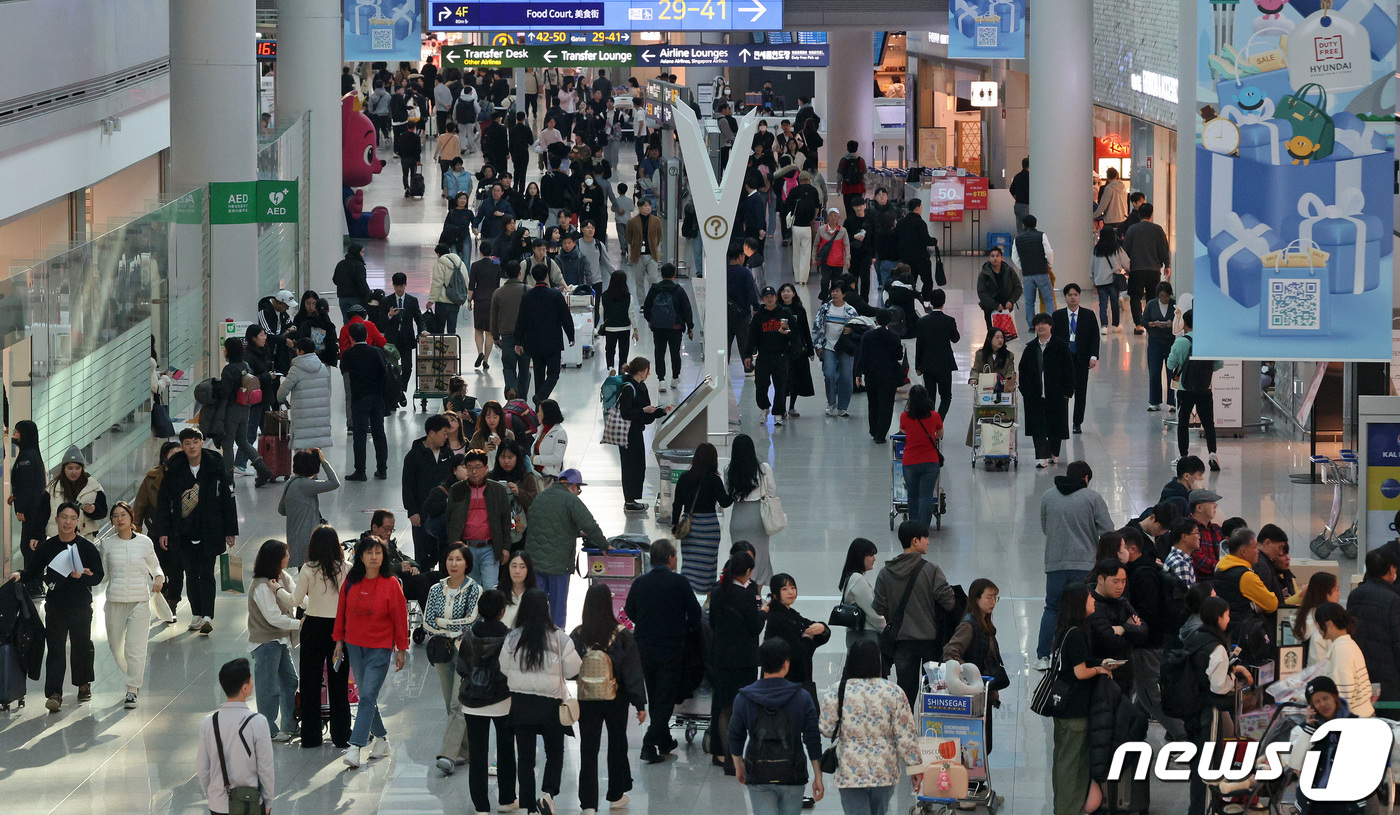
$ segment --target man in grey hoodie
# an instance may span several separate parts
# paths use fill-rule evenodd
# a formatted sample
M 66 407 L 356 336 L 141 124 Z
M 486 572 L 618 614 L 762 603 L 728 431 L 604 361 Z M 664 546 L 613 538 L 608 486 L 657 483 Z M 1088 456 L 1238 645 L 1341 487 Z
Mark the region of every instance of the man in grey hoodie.
M 917 705 L 920 675 L 924 661 L 940 660 L 943 645 L 935 616 L 935 604 L 947 611 L 955 609 L 956 597 L 940 567 L 924 559 L 929 543 L 929 528 L 920 521 L 910 520 L 902 523 L 897 531 L 904 552 L 885 564 L 875 581 L 873 605 L 875 611 L 887 619 L 886 628 L 896 632 L 893 660 L 898 682 L 912 706 Z M 910 580 L 914 580 L 913 589 L 906 595 Z M 943 632 L 945 639 L 953 632 Z
M 1040 520 L 1045 539 L 1044 559 L 1046 576 L 1046 599 L 1038 637 L 1036 669 L 1043 671 L 1049 669 L 1054 633 L 1058 621 L 1060 597 L 1066 585 L 1082 582 L 1093 566 L 1099 535 L 1114 529 L 1105 501 L 1098 493 L 1088 488 L 1093 469 L 1084 461 L 1074 461 L 1067 466 L 1066 475 L 1056 477 L 1054 486 L 1042 495 L 1040 510 Z

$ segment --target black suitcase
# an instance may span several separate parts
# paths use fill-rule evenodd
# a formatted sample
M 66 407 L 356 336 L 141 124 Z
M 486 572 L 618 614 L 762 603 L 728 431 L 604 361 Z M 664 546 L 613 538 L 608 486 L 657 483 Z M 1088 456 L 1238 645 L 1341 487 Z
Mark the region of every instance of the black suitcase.
M 1150 801 L 1149 779 L 1133 780 L 1137 770 L 1137 756 L 1130 756 L 1125 761 L 1118 781 L 1105 782 L 1102 788 L 1103 800 L 1100 812 L 1116 815 L 1136 815 L 1148 812 Z
M 26 683 L 27 679 L 23 668 L 20 664 L 18 649 L 13 644 L 7 643 L 0 646 L 0 705 L 7 705 L 24 699 L 26 691 Z
M 419 172 L 412 172 L 410 180 L 409 192 L 411 196 L 422 198 L 425 193 L 425 183 L 424 176 Z

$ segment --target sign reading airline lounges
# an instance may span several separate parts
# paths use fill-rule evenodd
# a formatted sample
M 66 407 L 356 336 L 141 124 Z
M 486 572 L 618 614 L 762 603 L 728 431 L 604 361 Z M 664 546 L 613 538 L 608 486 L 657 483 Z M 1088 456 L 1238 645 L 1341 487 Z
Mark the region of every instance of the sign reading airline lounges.
M 826 67 L 829 63 L 829 47 L 825 45 L 786 45 L 782 46 L 752 45 L 702 45 L 686 46 L 652 45 L 637 47 L 637 62 L 639 66 L 701 67 L 752 66 L 775 67 Z
M 466 2 L 429 0 L 429 31 L 483 31 L 506 30 L 524 32 L 539 30 L 679 31 L 776 30 L 783 28 L 783 0 L 598 0 L 523 2 L 519 0 L 473 0 Z M 347 5 L 358 0 L 346 0 Z

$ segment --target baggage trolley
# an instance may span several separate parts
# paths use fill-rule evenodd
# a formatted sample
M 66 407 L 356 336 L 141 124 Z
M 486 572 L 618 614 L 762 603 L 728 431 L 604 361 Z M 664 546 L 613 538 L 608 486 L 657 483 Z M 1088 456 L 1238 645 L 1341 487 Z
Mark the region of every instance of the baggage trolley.
M 1018 407 L 1014 390 L 983 390 L 973 383 L 972 445 L 971 464 L 975 468 L 979 457 L 983 462 L 985 470 L 1005 470 L 1018 466 L 1017 421 Z
M 906 437 L 902 432 L 891 436 L 892 466 L 892 508 L 889 514 L 889 525 L 892 532 L 895 527 L 895 518 L 901 516 L 907 520 L 909 516 L 909 502 L 903 475 L 903 455 Z M 941 469 L 936 491 L 936 499 L 932 517 L 936 528 L 941 529 L 941 516 L 946 513 L 946 494 L 941 489 Z
M 612 591 L 612 602 L 614 614 L 620 624 L 631 630 L 635 627 L 625 614 L 624 607 L 633 582 L 645 572 L 643 564 L 643 551 L 636 541 L 627 539 L 632 536 L 622 535 L 608 539 L 609 550 L 605 552 L 589 548 L 583 550 L 585 561 L 585 575 L 592 583 L 605 585 Z
M 454 334 L 421 336 L 418 341 L 416 367 L 418 385 L 411 400 L 420 402 L 422 412 L 428 412 L 428 399 L 445 399 L 449 394 L 450 379 L 461 374 L 461 358 L 460 337 Z
M 1004 798 L 996 793 L 991 785 L 991 774 L 985 750 L 985 737 L 991 710 L 986 690 L 971 696 L 958 696 L 929 692 L 926 676 L 920 681 L 924 688 L 920 694 L 917 719 L 921 750 L 945 760 L 958 759 L 968 774 L 968 791 L 966 797 L 939 797 L 947 794 L 938 789 L 938 777 L 925 773 L 921 794 L 910 811 L 911 815 L 938 815 L 957 811 L 984 808 L 989 815 L 995 815 L 1004 803 Z M 984 677 L 984 683 L 991 683 L 991 677 Z
M 710 752 L 711 742 L 710 726 L 713 697 L 713 689 L 707 677 L 701 684 L 693 696 L 677 704 L 674 708 L 671 729 L 683 728 L 686 743 L 693 743 L 697 734 L 702 734 L 701 742 L 702 748 L 706 753 Z

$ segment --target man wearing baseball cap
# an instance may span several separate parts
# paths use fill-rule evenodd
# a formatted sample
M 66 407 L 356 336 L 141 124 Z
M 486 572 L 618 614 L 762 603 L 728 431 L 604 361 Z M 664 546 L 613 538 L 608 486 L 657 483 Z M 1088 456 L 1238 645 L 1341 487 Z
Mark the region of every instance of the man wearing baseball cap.
M 1337 755 L 1341 733 L 1335 730 L 1314 743 L 1313 736 L 1322 725 L 1334 719 L 1357 718 L 1340 694 L 1336 683 L 1328 676 L 1318 676 L 1305 685 L 1305 698 L 1308 705 L 1306 722 L 1293 730 L 1290 749 L 1286 759 L 1289 766 L 1297 772 L 1302 772 L 1306 755 L 1311 751 L 1319 752 L 1315 777 L 1311 780 L 1313 789 L 1327 789 Z M 1375 795 L 1368 795 L 1360 801 L 1316 803 L 1306 798 L 1300 787 L 1296 797 L 1304 813 L 1362 813 L 1367 811 L 1367 804 Z
M 259 301 L 258 323 L 268 334 L 267 346 L 273 357 L 273 367 L 278 372 L 284 374 L 289 370 L 295 342 L 297 338 L 291 310 L 296 304 L 296 299 L 291 291 L 283 289 Z
M 1214 521 L 1218 503 L 1222 496 L 1210 489 L 1193 489 L 1188 495 L 1189 518 L 1197 523 L 1200 533 L 1200 547 L 1191 555 L 1198 579 L 1208 579 L 1214 574 L 1220 557 L 1220 548 L 1224 538 L 1223 528 Z
M 770 286 L 761 291 L 762 306 L 754 313 L 748 329 L 744 354 L 745 368 L 753 367 L 755 374 L 755 396 L 757 404 L 763 412 L 763 420 L 765 424 L 771 408 L 775 427 L 781 427 L 784 423 L 789 365 L 787 354 L 791 344 L 791 324 L 794 316 L 787 307 L 779 304 L 776 290 Z M 770 381 L 773 392 L 772 402 L 768 401 Z
M 570 576 L 575 568 L 578 538 L 583 535 L 587 547 L 603 550 L 608 549 L 607 540 L 590 511 L 578 495 L 586 484 L 579 470 L 570 468 L 561 472 L 557 481 L 539 493 L 531 505 L 528 549 L 532 555 L 540 585 L 548 594 L 552 619 L 556 626 L 564 627 Z

